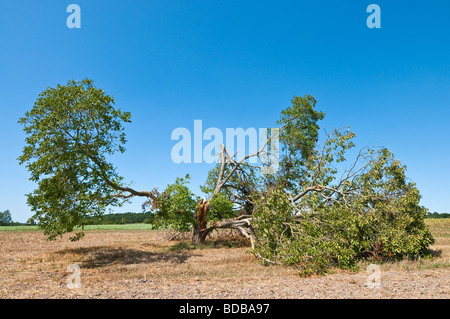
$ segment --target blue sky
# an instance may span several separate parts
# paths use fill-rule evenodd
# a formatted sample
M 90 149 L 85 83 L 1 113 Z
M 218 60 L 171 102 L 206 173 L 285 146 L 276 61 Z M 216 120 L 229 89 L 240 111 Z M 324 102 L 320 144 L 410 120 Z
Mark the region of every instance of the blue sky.
M 65 83 L 70 79 L 92 78 L 96 85 L 115 97 L 116 106 L 133 113 L 132 123 L 126 126 L 128 140 L 126 153 L 114 157 L 118 172 L 137 189 L 163 188 L 177 177 L 190 173 L 194 192 L 203 181 L 211 164 L 174 164 L 170 156 L 175 142 L 170 139 L 172 130 L 181 126 L 193 130 L 194 119 L 202 119 L 204 128 L 273 127 L 282 109 L 289 106 L 292 96 L 310 94 L 316 97 L 319 108 L 327 113 L 322 127 L 330 129 L 349 125 L 357 135 L 357 146 L 382 145 L 387 147 L 408 167 L 407 176 L 417 184 L 423 197 L 421 204 L 433 211 L 450 212 L 450 171 L 448 167 L 450 155 L 450 2 L 445 0 L 415 1 L 356 0 L 340 1 L 167 1 L 107 1 L 0 1 L 0 143 L 2 151 L 0 158 L 0 211 L 9 209 L 15 221 L 25 222 L 32 214 L 26 203 L 25 195 L 34 189 L 25 166 L 19 166 L 17 159 L 24 145 L 25 135 L 17 121 L 34 103 L 39 93 L 47 87 Z M 81 7 L 81 29 L 68 29 L 66 7 L 73 2 Z M 373 2 L 381 7 L 381 29 L 368 29 L 366 7 Z M 142 200 L 137 199 L 117 211 L 139 211 Z

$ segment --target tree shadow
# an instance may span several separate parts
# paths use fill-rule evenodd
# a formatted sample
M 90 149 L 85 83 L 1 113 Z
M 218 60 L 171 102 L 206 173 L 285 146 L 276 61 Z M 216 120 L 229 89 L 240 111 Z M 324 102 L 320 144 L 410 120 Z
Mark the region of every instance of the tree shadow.
M 118 247 L 96 246 L 98 247 L 84 247 L 71 249 L 67 249 L 56 252 L 61 255 L 72 254 L 79 256 L 78 260 L 81 262 L 80 267 L 83 268 L 91 268 L 104 267 L 110 265 L 119 265 L 142 264 L 165 262 L 181 264 L 194 255 L 183 251 L 169 252 L 153 252 L 128 248 Z
M 233 238 L 229 239 L 220 239 L 208 240 L 203 243 L 195 245 L 185 241 L 179 242 L 173 245 L 168 249 L 171 251 L 178 251 L 197 250 L 212 249 L 229 248 L 233 248 L 250 247 L 250 241 L 245 238 L 241 239 L 237 238 Z
M 428 252 L 431 256 L 431 257 L 436 258 L 438 258 L 442 256 L 442 249 L 430 249 L 429 247 Z

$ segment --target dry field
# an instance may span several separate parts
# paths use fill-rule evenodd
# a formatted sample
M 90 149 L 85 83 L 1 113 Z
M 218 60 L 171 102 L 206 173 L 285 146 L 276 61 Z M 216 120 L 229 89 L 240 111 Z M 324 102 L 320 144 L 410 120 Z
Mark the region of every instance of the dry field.
M 365 265 L 360 272 L 336 271 L 328 276 L 301 278 L 295 269 L 278 266 L 261 266 L 249 252 L 248 243 L 240 239 L 210 240 L 206 247 L 193 249 L 187 242 L 167 241 L 167 234 L 162 231 L 128 230 L 89 230 L 81 241 L 72 244 L 66 237 L 49 243 L 40 231 L 16 231 L 0 232 L 0 298 L 162 298 L 187 298 L 191 299 L 218 298 L 256 299 L 291 298 L 297 299 L 314 298 L 417 298 L 450 299 L 450 220 L 427 220 L 437 241 L 432 248 L 435 258 L 416 261 L 405 261 L 381 265 L 379 289 L 368 286 L 369 273 L 365 272 Z M 67 283 L 71 274 L 67 269 L 72 263 L 80 266 L 81 287 L 69 289 Z

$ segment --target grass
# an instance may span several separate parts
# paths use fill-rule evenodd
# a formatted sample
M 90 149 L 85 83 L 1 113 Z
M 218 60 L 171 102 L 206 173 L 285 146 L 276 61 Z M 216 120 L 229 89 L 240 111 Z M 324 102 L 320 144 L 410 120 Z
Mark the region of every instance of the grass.
M 83 228 L 86 230 L 143 230 L 152 230 L 153 228 L 151 224 L 145 224 L 135 224 L 101 225 L 87 225 Z M 0 226 L 0 232 L 13 231 L 37 231 L 39 230 L 38 226 L 24 225 L 19 226 Z M 80 227 L 76 229 L 81 229 Z
M 23 225 L 19 226 L 0 226 L 0 232 L 15 231 L 35 231 L 39 230 L 37 226 L 28 226 Z

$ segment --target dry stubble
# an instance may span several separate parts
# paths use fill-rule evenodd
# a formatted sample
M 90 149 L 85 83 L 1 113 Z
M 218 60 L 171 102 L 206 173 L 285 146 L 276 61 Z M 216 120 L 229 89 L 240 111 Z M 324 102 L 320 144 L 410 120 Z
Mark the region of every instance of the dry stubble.
M 226 241 L 214 240 L 206 247 L 194 249 L 187 244 L 164 240 L 164 231 L 86 231 L 86 238 L 72 244 L 66 237 L 50 243 L 40 232 L 0 232 L 0 298 L 196 298 L 296 298 L 450 298 L 450 245 L 448 225 L 432 225 L 437 242 L 433 249 L 437 255 L 432 260 L 410 261 L 381 265 L 381 288 L 369 288 L 367 284 L 368 275 L 365 271 L 355 272 L 337 271 L 329 276 L 304 278 L 299 277 L 296 270 L 288 267 L 260 265 L 249 252 L 248 243 L 238 239 L 230 239 Z M 67 272 L 67 266 L 77 263 L 80 267 L 81 288 L 68 289 L 67 281 L 71 273 Z

